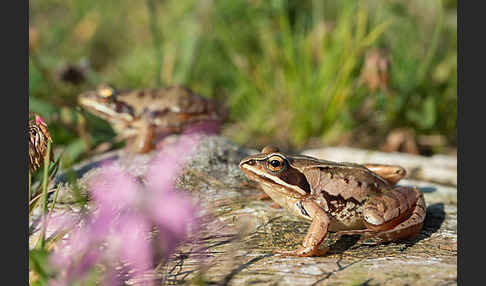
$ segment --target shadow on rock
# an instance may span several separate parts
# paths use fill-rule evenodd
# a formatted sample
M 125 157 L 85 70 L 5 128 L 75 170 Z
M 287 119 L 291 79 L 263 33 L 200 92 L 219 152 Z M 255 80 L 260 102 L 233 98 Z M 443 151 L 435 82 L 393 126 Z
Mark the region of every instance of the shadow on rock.
M 424 187 L 419 187 L 419 190 L 423 193 L 432 193 L 436 191 L 437 189 L 436 187 L 430 186 L 426 186 Z
M 59 175 L 55 178 L 53 188 L 57 187 L 58 184 L 68 183 L 69 179 L 73 179 L 80 178 L 89 171 L 95 168 L 97 168 L 103 165 L 103 164 L 107 164 L 119 158 L 119 156 L 115 154 L 115 155 L 108 156 L 105 158 L 92 162 L 90 162 L 78 168 L 70 170 L 68 170 L 64 173 Z
M 274 255 L 270 253 L 271 254 L 265 254 L 254 258 L 232 270 L 229 274 L 225 276 L 223 280 L 219 285 L 225 286 L 228 285 L 231 280 L 235 275 L 239 273 L 246 268 L 255 263 L 263 259 Z
M 330 245 L 330 249 L 328 253 L 331 254 L 339 254 L 344 252 L 349 249 L 353 246 L 356 245 L 360 238 L 360 236 L 358 235 L 343 235 L 334 243 Z
M 427 207 L 426 216 L 422 230 L 416 238 L 412 240 L 407 241 L 408 246 L 412 246 L 418 242 L 424 239 L 431 237 L 432 234 L 437 232 L 440 228 L 445 219 L 445 212 L 443 203 L 435 203 Z
M 430 237 L 433 233 L 437 232 L 440 228 L 445 219 L 445 212 L 443 203 L 435 203 L 427 207 L 426 217 L 424 222 L 424 226 L 418 238 L 423 237 L 419 240 Z M 424 235 L 424 237 L 421 236 Z

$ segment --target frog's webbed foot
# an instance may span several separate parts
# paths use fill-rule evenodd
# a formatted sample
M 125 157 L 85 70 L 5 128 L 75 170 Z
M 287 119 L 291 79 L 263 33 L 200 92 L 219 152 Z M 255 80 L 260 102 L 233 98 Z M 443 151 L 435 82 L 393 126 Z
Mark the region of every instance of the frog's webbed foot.
M 365 167 L 381 177 L 391 185 L 394 185 L 399 181 L 406 176 L 406 171 L 403 167 L 396 165 L 374 164 L 364 164 Z
M 364 207 L 363 214 L 365 219 L 365 223 L 369 229 L 375 232 L 373 235 L 368 235 L 368 237 L 374 236 L 378 237 L 384 241 L 389 241 L 412 238 L 418 235 L 423 225 L 426 214 L 426 207 L 423 195 L 417 188 L 407 187 L 398 187 L 380 196 L 378 196 L 369 201 Z

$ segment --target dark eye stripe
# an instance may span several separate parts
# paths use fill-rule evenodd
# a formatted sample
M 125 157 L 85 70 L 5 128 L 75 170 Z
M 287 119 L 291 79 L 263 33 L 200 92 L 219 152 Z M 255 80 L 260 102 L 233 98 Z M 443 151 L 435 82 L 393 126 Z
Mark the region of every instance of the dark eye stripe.
M 116 112 L 121 113 L 127 113 L 131 115 L 133 115 L 134 112 L 133 107 L 126 104 L 122 102 L 118 101 L 113 103 L 115 104 L 115 108 Z

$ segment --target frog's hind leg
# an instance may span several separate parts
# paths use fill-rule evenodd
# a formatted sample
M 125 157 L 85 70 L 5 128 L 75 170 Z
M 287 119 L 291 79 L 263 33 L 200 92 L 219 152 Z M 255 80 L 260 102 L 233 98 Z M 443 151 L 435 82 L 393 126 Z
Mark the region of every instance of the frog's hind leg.
M 364 238 L 375 236 L 380 238 L 384 241 L 389 241 L 412 238 L 417 236 L 422 228 L 426 213 L 426 207 L 423 195 L 417 188 L 407 187 L 398 187 L 372 199 L 364 206 L 363 214 L 367 228 L 372 231 L 364 234 Z
M 364 168 L 365 167 L 381 177 L 382 178 L 386 180 L 390 185 L 394 185 L 399 181 L 406 176 L 406 171 L 403 167 L 396 165 L 374 164 L 364 164 Z

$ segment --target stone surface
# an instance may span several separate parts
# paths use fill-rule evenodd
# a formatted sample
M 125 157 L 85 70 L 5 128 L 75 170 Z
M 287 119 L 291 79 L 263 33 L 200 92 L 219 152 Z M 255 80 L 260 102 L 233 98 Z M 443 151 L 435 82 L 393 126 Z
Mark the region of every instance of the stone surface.
M 270 253 L 275 248 L 294 248 L 300 245 L 310 223 L 290 216 L 284 209 L 271 207 L 271 201 L 261 201 L 256 198 L 262 193 L 238 169 L 238 162 L 245 156 L 256 151 L 243 149 L 223 137 L 211 136 L 202 141 L 196 153 L 186 166 L 178 181 L 179 186 L 194 197 L 205 211 L 205 221 L 201 226 L 201 232 L 179 247 L 168 263 L 159 268 L 164 284 L 178 284 L 261 285 L 457 285 L 457 190 L 450 182 L 456 180 L 451 178 L 447 186 L 431 182 L 408 179 L 401 181 L 399 185 L 417 185 L 424 194 L 427 205 L 427 215 L 423 230 L 415 240 L 382 244 L 371 241 L 358 242 L 357 236 L 344 236 L 338 239 L 331 233 L 323 244 L 331 248 L 326 256 L 309 258 L 281 257 Z M 77 166 L 77 175 L 82 177 L 78 184 L 83 185 L 97 171 L 96 167 L 104 160 L 114 160 L 133 174 L 143 177 L 153 153 L 145 155 L 128 155 L 121 151 L 116 151 Z M 62 185 L 60 196 L 63 202 L 57 208 L 65 208 L 71 199 L 68 185 Z M 422 162 L 434 159 L 421 157 Z M 31 229 L 35 232 L 36 226 L 32 222 Z M 326 160 L 332 152 L 327 150 Z M 57 182 L 64 181 L 61 175 Z

